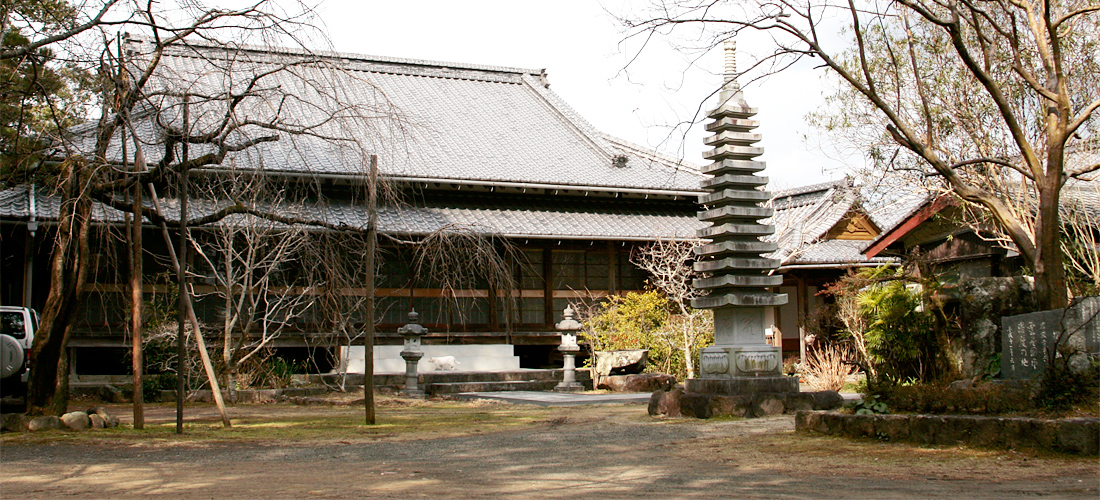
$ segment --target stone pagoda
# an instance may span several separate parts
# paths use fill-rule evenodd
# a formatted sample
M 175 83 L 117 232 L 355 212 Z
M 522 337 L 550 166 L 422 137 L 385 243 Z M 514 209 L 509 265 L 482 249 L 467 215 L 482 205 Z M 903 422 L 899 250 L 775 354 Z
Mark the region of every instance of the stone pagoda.
M 699 198 L 703 208 L 698 219 L 711 223 L 710 227 L 700 230 L 697 236 L 711 241 L 697 250 L 696 271 L 709 273 L 710 277 L 693 281 L 695 288 L 708 291 L 709 295 L 692 300 L 692 307 L 714 311 L 715 344 L 700 353 L 700 376 L 687 381 L 688 392 L 718 394 L 743 394 L 799 392 L 797 378 L 782 376 L 780 348 L 765 343 L 765 307 L 786 304 L 787 295 L 770 292 L 767 288 L 781 285 L 782 276 L 767 274 L 778 267 L 780 261 L 762 256 L 778 249 L 776 243 L 760 241 L 762 237 L 772 234 L 775 226 L 762 224 L 760 220 L 773 216 L 773 209 L 761 206 L 771 197 L 764 189 L 768 178 L 754 175 L 765 168 L 765 162 L 754 160 L 763 153 L 763 148 L 754 145 L 762 139 L 755 131 L 760 122 L 751 119 L 758 111 L 746 103 L 736 77 L 735 42 L 727 41 L 725 45 L 725 76 L 717 107 L 707 115 L 712 121 L 705 127 L 712 135 L 705 139 L 706 145 L 714 147 L 703 156 L 713 162 L 702 171 L 712 177 L 700 184 L 707 193 Z

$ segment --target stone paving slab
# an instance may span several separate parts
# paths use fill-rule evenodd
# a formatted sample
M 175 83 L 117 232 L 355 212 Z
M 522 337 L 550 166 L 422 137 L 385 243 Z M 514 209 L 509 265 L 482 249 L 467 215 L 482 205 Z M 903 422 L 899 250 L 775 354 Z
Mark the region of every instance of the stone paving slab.
M 648 404 L 652 393 L 623 393 L 601 394 L 589 394 L 525 391 L 508 391 L 506 392 L 471 392 L 455 394 L 451 396 L 463 400 L 480 399 L 487 399 L 498 400 L 518 404 L 533 404 L 543 406 L 567 406 L 613 404 Z

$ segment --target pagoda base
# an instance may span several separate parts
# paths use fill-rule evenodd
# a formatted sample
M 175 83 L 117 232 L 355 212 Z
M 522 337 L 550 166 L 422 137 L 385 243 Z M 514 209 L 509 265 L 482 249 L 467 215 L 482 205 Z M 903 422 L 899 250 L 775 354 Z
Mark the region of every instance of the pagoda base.
M 767 375 L 765 376 L 749 376 L 725 378 L 702 378 L 690 379 L 686 381 L 686 392 L 695 393 L 721 395 L 742 395 L 788 393 L 799 393 L 799 383 L 798 378 L 779 375 Z

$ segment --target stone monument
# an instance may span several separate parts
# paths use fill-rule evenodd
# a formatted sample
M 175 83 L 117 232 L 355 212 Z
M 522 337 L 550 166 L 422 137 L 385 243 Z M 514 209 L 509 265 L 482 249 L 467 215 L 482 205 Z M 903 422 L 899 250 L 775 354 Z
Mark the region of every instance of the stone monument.
M 774 233 L 774 226 L 759 223 L 773 214 L 773 209 L 760 206 L 771 198 L 763 189 L 768 180 L 755 174 L 765 168 L 764 162 L 754 160 L 764 152 L 762 147 L 753 146 L 761 140 L 760 134 L 753 132 L 760 123 L 751 119 L 757 112 L 746 103 L 736 78 L 735 42 L 727 41 L 725 45 L 725 76 L 717 107 L 707 115 L 712 120 L 705 128 L 712 133 L 704 142 L 714 148 L 704 154 L 704 158 L 713 162 L 702 171 L 712 176 L 700 184 L 707 193 L 699 198 L 703 208 L 698 219 L 711 223 L 710 227 L 698 231 L 698 236 L 711 241 L 697 250 L 696 270 L 711 274 L 708 278 L 695 280 L 692 286 L 710 292 L 707 296 L 691 300 L 693 308 L 714 310 L 715 344 L 700 352 L 700 376 L 687 381 L 687 392 L 730 395 L 799 392 L 797 378 L 782 376 L 780 349 L 765 342 L 765 307 L 784 305 L 787 299 L 786 295 L 773 293 L 766 288 L 780 285 L 783 277 L 766 274 L 779 266 L 779 261 L 762 256 L 778 249 L 775 243 L 761 241 L 762 237 Z

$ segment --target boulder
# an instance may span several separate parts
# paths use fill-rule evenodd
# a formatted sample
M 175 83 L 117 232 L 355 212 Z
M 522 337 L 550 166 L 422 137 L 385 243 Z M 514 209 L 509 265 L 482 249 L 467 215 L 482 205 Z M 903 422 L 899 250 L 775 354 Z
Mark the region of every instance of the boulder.
M 814 396 L 810 393 L 804 393 L 800 392 L 785 395 L 786 412 L 793 413 L 801 411 L 806 411 L 815 409 Z
M 659 412 L 659 405 L 661 397 L 667 392 L 662 390 L 657 390 L 652 393 L 648 405 L 647 410 L 649 415 L 653 416 L 657 416 L 663 414 Z
M 100 391 L 100 399 L 109 403 L 122 404 L 127 403 L 131 400 L 128 395 L 117 387 L 108 384 L 102 387 Z
M 650 416 L 664 415 L 670 417 L 677 417 L 682 416 L 679 399 L 683 393 L 683 389 L 679 387 L 675 387 L 670 391 L 665 391 L 661 390 L 655 391 L 651 397 L 649 409 Z
M 836 391 L 820 391 L 811 393 L 813 400 L 813 410 L 831 410 L 843 406 L 844 400 L 842 396 Z
M 616 375 L 601 377 L 600 382 L 597 388 L 602 389 L 611 390 L 615 392 L 652 392 L 657 390 L 670 391 L 676 384 L 676 378 L 670 375 L 658 373 L 646 373 L 644 374 Z
M 641 373 L 644 369 L 646 365 L 648 350 L 644 349 L 632 349 L 628 350 L 602 351 L 595 351 L 595 373 L 601 377 L 610 375 L 633 374 Z
M 786 405 L 783 398 L 775 396 L 764 396 L 757 406 L 761 415 L 766 416 L 776 415 L 784 413 L 786 409 Z
M 4 414 L 0 414 L 0 432 L 22 432 L 26 430 L 27 423 L 22 413 L 6 413 Z
M 86 412 L 89 416 L 96 415 L 102 419 L 105 428 L 113 428 L 119 426 L 119 419 L 116 417 L 108 413 L 105 408 L 96 406 L 98 407 L 89 408 Z
M 92 429 L 102 429 L 106 427 L 106 422 L 102 417 L 97 414 L 88 414 Z
M 27 424 L 27 429 L 32 432 L 41 430 L 58 429 L 62 428 L 62 421 L 56 416 L 50 415 L 48 416 L 42 416 L 31 418 Z
M 70 429 L 79 431 L 89 429 L 91 426 L 91 422 L 87 413 L 82 411 L 68 412 L 60 417 L 60 419 L 63 424 Z
M 717 396 L 712 399 L 710 405 L 710 412 L 712 416 L 748 417 L 752 407 L 752 397 L 748 395 L 738 395 L 734 396 Z
M 814 431 L 818 431 L 821 426 L 821 413 L 804 410 L 800 410 L 795 413 L 795 430 L 803 432 Z
M 692 417 L 703 419 L 710 418 L 712 414 L 712 408 L 711 403 L 714 397 L 713 395 L 700 393 L 684 392 L 678 396 L 679 409 L 682 415 Z

